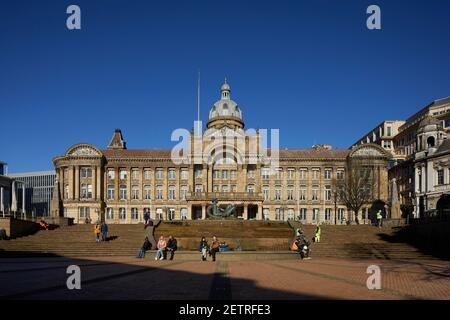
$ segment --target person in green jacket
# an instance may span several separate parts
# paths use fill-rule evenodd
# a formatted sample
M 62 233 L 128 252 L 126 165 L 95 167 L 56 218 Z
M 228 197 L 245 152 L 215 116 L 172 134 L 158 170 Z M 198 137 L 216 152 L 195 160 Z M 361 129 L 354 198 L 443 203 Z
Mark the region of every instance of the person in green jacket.
M 381 210 L 379 210 L 376 215 L 377 224 L 378 228 L 381 228 L 382 215 Z
M 316 228 L 314 241 L 317 243 L 321 242 L 320 241 L 321 233 L 321 229 L 319 225 L 317 225 L 317 228 Z

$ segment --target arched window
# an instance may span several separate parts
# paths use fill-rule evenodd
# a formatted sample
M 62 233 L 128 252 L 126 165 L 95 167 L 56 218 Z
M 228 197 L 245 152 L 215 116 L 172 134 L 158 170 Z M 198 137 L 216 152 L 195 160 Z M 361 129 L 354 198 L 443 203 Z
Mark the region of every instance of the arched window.
M 430 147 L 434 147 L 435 145 L 435 138 L 432 136 L 431 136 L 427 138 L 427 146 Z

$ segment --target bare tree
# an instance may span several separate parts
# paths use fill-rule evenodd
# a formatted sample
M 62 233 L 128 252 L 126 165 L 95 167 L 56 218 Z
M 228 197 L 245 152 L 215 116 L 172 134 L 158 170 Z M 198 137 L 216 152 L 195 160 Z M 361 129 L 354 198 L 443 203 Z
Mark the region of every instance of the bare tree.
M 373 170 L 369 167 L 364 165 L 364 164 L 361 160 L 353 159 L 348 162 L 346 170 L 343 179 L 337 180 L 335 188 L 340 202 L 346 205 L 347 209 L 354 212 L 355 223 L 359 224 L 358 213 L 362 206 L 372 201 L 372 191 L 374 187 L 375 179 L 373 179 Z

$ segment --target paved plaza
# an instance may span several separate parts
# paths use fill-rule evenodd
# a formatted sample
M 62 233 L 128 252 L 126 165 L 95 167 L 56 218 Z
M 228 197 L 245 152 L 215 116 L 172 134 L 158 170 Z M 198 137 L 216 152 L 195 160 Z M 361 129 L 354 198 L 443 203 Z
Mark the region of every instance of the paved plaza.
M 51 258 L 10 258 L 1 259 L 0 267 L 1 299 L 188 299 L 259 299 L 277 299 L 282 300 L 305 299 L 362 299 L 366 300 L 393 299 L 450 299 L 450 262 L 438 261 L 410 261 L 329 259 L 321 258 L 304 261 L 297 260 L 271 261 L 219 261 L 215 262 L 187 261 L 155 261 L 149 257 L 143 260 L 127 257 L 104 257 L 93 259 L 71 259 L 58 257 Z M 65 281 L 70 275 L 66 273 L 67 266 L 76 264 L 81 268 L 81 290 L 68 290 Z M 381 269 L 381 290 L 369 290 L 365 284 L 369 276 L 366 272 L 368 265 L 378 265 Z

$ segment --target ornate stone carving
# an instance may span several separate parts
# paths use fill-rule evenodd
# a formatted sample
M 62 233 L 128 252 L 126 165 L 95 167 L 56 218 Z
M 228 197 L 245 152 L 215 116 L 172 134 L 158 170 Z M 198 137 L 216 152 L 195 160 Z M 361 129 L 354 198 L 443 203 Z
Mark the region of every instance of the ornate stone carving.
M 69 155 L 72 156 L 99 156 L 100 154 L 93 149 L 88 147 L 79 147 L 71 152 Z
M 385 156 L 383 153 L 378 150 L 374 148 L 369 147 L 367 148 L 361 148 L 355 151 L 352 155 L 353 156 L 375 156 L 379 157 L 381 156 Z

